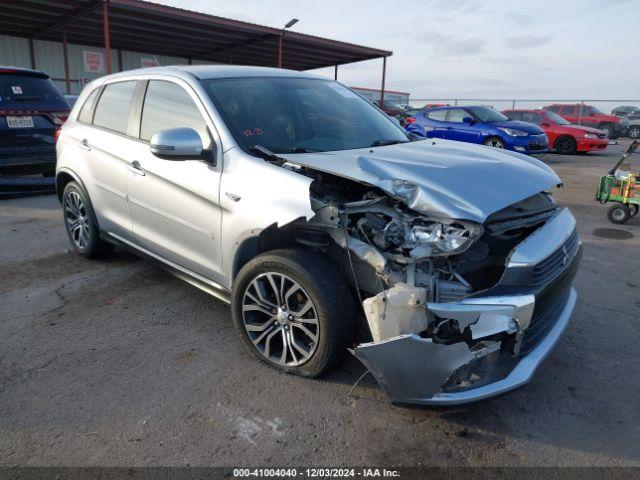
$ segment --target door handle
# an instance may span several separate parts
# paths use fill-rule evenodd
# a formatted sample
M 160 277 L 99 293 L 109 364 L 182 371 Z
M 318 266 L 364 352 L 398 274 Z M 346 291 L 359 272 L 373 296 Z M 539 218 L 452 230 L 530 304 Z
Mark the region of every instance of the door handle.
M 225 195 L 232 200 L 232 201 L 237 202 L 241 200 L 241 196 L 229 192 L 225 192 Z
M 137 160 L 134 160 L 127 168 L 128 170 L 136 175 L 145 176 L 145 173 L 140 164 Z
M 89 151 L 91 150 L 91 147 L 87 139 L 82 139 L 84 140 L 80 141 L 78 145 L 79 147 L 80 148 L 84 150 Z

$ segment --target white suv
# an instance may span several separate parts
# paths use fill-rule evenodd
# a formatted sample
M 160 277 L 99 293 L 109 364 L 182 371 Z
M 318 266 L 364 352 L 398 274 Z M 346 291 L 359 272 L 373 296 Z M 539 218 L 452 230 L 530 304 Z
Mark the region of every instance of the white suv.
M 367 366 L 393 401 L 426 405 L 463 403 L 492 396 L 525 384 L 566 327 L 577 297 L 571 285 L 582 252 L 571 213 L 554 202 L 549 192 L 561 181 L 545 164 L 527 156 L 464 143 L 412 137 L 377 108 L 343 85 L 320 77 L 285 70 L 228 66 L 156 67 L 106 76 L 86 86 L 58 137 L 56 183 L 69 238 L 76 251 L 87 258 L 108 253 L 116 243 L 158 261 L 185 280 L 232 304 L 233 320 L 244 343 L 261 360 L 284 371 L 314 378 L 333 366 L 348 349 Z

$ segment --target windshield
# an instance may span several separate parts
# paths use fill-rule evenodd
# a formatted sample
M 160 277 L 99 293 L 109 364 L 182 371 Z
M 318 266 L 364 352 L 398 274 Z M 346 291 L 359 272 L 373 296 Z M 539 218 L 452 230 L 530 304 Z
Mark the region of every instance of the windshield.
M 202 81 L 207 91 L 240 146 L 246 150 L 256 145 L 265 147 L 275 153 L 297 153 L 353 149 L 410 141 L 407 134 L 386 116 L 358 95 L 336 82 L 319 79 L 266 77 L 215 79 Z
M 0 108 L 33 108 L 33 102 L 39 102 L 37 105 L 41 107 L 54 107 L 68 109 L 67 105 L 58 89 L 51 80 L 45 77 L 15 73 L 0 73 Z
M 473 114 L 477 118 L 482 122 L 497 122 L 509 120 L 510 119 L 506 116 L 490 107 L 484 106 L 479 106 L 475 107 L 465 107 L 465 109 Z
M 566 119 L 554 112 L 550 111 L 545 111 L 545 116 L 556 124 L 561 125 L 567 125 L 571 124 Z

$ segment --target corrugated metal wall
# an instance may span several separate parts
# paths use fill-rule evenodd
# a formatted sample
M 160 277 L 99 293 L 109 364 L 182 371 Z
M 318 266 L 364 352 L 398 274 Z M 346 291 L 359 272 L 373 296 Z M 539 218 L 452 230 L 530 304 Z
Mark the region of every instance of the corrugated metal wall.
M 62 92 L 65 92 L 63 48 L 61 42 L 55 42 L 35 40 L 34 45 L 36 68 L 47 72 L 54 80 Z M 83 50 L 104 53 L 104 48 L 79 45 L 69 43 L 68 48 L 69 69 L 71 81 L 71 93 L 79 93 L 85 84 L 103 74 L 84 71 Z M 0 65 L 31 68 L 29 45 L 28 39 L 15 37 L 0 35 Z M 129 51 L 122 51 L 122 70 L 141 68 L 143 58 L 150 61 L 155 59 L 160 65 L 188 64 L 188 60 L 185 58 L 147 54 Z M 118 50 L 111 49 L 112 72 L 121 71 L 118 61 Z M 194 61 L 193 64 L 205 64 L 208 62 Z

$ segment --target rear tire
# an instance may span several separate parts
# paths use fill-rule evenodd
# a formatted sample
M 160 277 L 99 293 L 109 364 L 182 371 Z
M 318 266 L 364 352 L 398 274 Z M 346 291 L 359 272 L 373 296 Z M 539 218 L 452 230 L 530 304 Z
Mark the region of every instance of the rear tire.
M 637 204 L 631 204 L 629 205 L 631 218 L 635 217 L 640 209 L 640 206 Z
M 607 216 L 609 220 L 613 223 L 618 224 L 623 224 L 627 222 L 631 217 L 631 209 L 626 205 L 618 203 L 613 205 L 608 209 Z
M 630 139 L 636 139 L 640 138 L 640 125 L 632 125 L 628 130 L 627 133 Z
M 484 145 L 496 148 L 504 149 L 505 147 L 503 140 L 500 137 L 494 136 L 486 139 L 483 143 Z
M 104 255 L 113 250 L 114 246 L 110 243 L 106 242 L 100 238 L 98 225 L 96 219 L 89 197 L 78 183 L 71 181 L 66 186 L 63 193 L 62 202 L 64 220 L 66 229 L 70 242 L 77 253 L 87 258 L 96 258 Z
M 577 149 L 577 143 L 575 139 L 571 136 L 567 135 L 564 135 L 557 138 L 554 143 L 554 148 L 557 153 L 564 154 L 575 154 Z
M 238 274 L 233 286 L 231 303 L 234 325 L 244 344 L 259 360 L 280 371 L 305 377 L 315 378 L 327 372 L 341 360 L 353 337 L 355 314 L 355 306 L 349 288 L 337 269 L 318 254 L 303 250 L 276 250 L 259 255 L 244 266 Z

